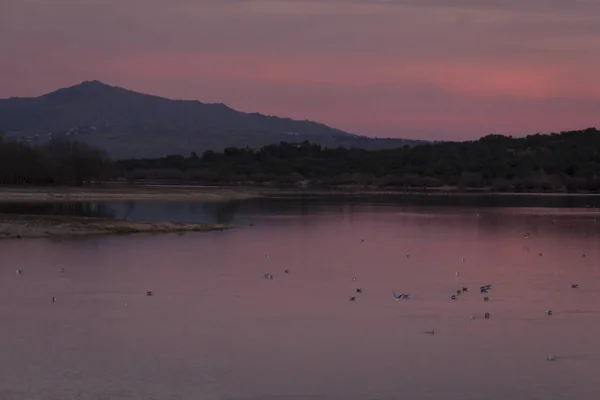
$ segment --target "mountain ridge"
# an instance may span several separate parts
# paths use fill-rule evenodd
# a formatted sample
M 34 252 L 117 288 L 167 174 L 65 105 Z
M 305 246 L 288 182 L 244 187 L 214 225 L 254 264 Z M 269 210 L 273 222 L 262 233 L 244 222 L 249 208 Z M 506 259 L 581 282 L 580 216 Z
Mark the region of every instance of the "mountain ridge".
M 109 85 L 97 80 L 88 80 L 76 85 L 63 88 L 35 97 L 13 97 L 0 100 L 0 131 L 9 139 L 24 141 L 35 145 L 44 143 L 56 136 L 75 136 L 79 140 L 103 149 L 113 158 L 156 157 L 172 154 L 188 155 L 192 152 L 200 153 L 209 150 L 220 151 L 227 147 L 259 147 L 284 141 L 294 142 L 307 140 L 328 147 L 354 147 L 370 149 L 388 148 L 419 144 L 425 141 L 401 139 L 370 138 L 343 131 L 318 122 L 238 111 L 222 103 L 206 103 L 196 100 L 172 99 Z

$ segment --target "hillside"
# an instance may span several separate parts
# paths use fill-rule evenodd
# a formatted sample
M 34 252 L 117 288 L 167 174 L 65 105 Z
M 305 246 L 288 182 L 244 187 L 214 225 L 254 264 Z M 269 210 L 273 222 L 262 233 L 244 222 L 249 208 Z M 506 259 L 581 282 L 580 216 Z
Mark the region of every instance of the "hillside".
M 200 154 L 207 150 L 220 151 L 227 147 L 258 147 L 283 141 L 294 142 L 308 141 L 328 147 L 354 147 L 368 149 L 383 149 L 418 144 L 419 141 L 396 139 L 377 139 L 354 135 L 313 121 L 300 121 L 255 113 L 245 113 L 234 110 L 223 104 L 208 104 L 197 101 L 175 100 L 139 93 L 105 84 L 98 81 L 87 81 L 78 85 L 62 89 L 34 98 L 18 98 L 0 99 L 0 132 L 8 139 L 14 139 L 36 145 L 45 143 L 53 137 L 68 136 L 106 150 L 112 158 L 149 157 L 159 157 L 171 154 L 189 155 L 192 151 Z

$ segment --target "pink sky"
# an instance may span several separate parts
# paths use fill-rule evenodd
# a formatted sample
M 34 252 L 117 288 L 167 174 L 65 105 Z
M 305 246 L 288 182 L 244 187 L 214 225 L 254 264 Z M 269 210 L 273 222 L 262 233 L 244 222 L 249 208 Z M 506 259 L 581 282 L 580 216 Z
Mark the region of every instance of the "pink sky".
M 92 79 L 146 93 L 168 97 L 225 103 L 238 110 L 320 121 L 350 132 L 374 136 L 438 139 L 473 139 L 489 133 L 523 134 L 585 128 L 600 125 L 600 0 L 142 0 L 0 0 L 0 97 L 32 96 Z

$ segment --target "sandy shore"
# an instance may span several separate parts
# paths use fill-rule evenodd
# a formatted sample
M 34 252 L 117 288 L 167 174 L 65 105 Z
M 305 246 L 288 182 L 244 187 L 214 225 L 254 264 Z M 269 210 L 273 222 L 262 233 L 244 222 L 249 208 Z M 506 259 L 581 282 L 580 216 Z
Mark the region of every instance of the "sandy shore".
M 211 231 L 229 229 L 232 225 L 216 224 L 162 222 L 131 221 L 96 218 L 53 216 L 24 215 L 0 214 L 0 239 L 45 238 L 80 237 L 94 235 L 106 235 L 152 233 L 165 233 Z
M 0 186 L 0 203 L 45 203 L 90 202 L 154 201 L 167 202 L 223 202 L 256 198 L 261 197 L 270 197 L 331 196 L 371 196 L 394 195 L 496 196 L 598 196 L 598 193 L 499 193 L 483 191 L 479 192 L 462 192 L 450 187 L 445 187 L 429 191 L 411 191 L 407 192 L 396 190 L 367 189 L 356 187 L 340 187 L 333 189 L 315 189 L 252 187 L 224 187 L 169 185 L 137 185 L 107 184 L 102 186 L 78 187 L 39 187 L 17 186 Z
M 13 186 L 5 187 L 0 186 L 0 202 L 44 202 L 48 203 L 67 202 L 93 202 L 100 201 L 104 202 L 117 201 L 154 201 L 177 202 L 200 201 L 220 202 L 253 198 L 260 196 L 257 192 L 225 188 L 210 187 L 146 186 L 133 186 L 112 185 L 103 187 L 68 188 L 64 187 L 17 187 Z

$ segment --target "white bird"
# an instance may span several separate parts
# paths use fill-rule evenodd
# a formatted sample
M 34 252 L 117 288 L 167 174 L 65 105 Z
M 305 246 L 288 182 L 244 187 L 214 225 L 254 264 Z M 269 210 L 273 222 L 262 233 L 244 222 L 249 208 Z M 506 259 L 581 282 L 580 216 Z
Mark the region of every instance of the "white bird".
M 552 315 L 552 310 L 548 310 L 550 309 L 546 310 L 545 311 L 545 315 L 550 316 Z
M 16 275 L 22 275 L 23 273 L 23 271 L 19 269 L 16 270 Z
M 458 271 L 456 271 L 455 275 L 458 277 L 460 274 L 460 272 Z
M 556 360 L 556 356 L 552 355 L 548 355 L 550 356 L 547 356 L 547 361 L 554 361 Z

